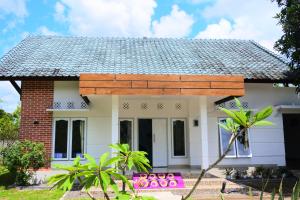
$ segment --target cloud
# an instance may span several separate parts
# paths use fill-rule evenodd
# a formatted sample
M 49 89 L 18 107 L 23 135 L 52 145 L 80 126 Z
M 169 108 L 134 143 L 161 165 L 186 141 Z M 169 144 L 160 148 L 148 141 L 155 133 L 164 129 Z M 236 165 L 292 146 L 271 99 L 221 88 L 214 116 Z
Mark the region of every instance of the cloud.
M 0 18 L 6 15 L 11 14 L 12 14 L 18 17 L 22 18 L 28 15 L 27 9 L 26 6 L 26 0 L 0 0 Z
M 0 108 L 1 108 L 8 112 L 13 112 L 19 103 L 20 96 L 19 95 L 13 87 L 8 81 L 0 81 L 0 99 L 4 102 L 0 102 Z
M 153 36 L 158 37 L 182 37 L 187 36 L 190 32 L 192 28 L 194 21 L 193 17 L 182 10 L 181 11 L 177 5 L 173 5 L 171 13 L 169 15 L 163 16 L 158 20 L 160 21 L 153 21 Z
M 66 21 L 65 12 L 65 6 L 60 2 L 56 2 L 55 7 L 55 12 L 54 16 L 55 20 L 60 22 L 64 22 Z
M 248 39 L 252 39 L 257 41 L 268 48 L 272 49 L 274 43 L 282 34 L 281 27 L 277 25 L 277 20 L 273 18 L 279 10 L 276 4 L 266 0 L 258 0 L 244 1 L 238 4 L 236 0 L 217 0 L 213 5 L 206 8 L 203 12 L 203 16 L 209 21 L 213 20 L 218 22 L 214 23 L 208 24 L 206 28 L 202 31 L 198 33 L 197 38 L 225 38 Z
M 168 37 L 182 37 L 188 35 L 194 22 L 192 17 L 182 10 L 176 5 L 172 5 L 172 11 L 167 15 L 163 16 L 159 19 L 152 21 L 152 20 L 157 4 L 155 0 L 148 0 L 144 1 L 138 0 L 116 0 L 112 1 L 102 0 L 62 0 L 56 3 L 54 16 L 57 21 L 64 22 L 68 22 L 70 34 L 89 36 L 106 36 L 141 37 L 145 36 Z
M 66 20 L 69 24 L 69 28 L 71 33 L 76 35 L 99 36 L 146 36 L 150 35 L 149 27 L 151 26 L 151 17 L 154 13 L 154 10 L 157 5 L 155 0 L 148 0 L 144 1 L 138 0 L 116 0 L 112 1 L 102 0 L 63 0 L 60 2 L 67 7 L 66 14 Z
M 59 35 L 59 33 L 49 30 L 46 26 L 41 26 L 37 29 L 37 33 L 43 35 Z

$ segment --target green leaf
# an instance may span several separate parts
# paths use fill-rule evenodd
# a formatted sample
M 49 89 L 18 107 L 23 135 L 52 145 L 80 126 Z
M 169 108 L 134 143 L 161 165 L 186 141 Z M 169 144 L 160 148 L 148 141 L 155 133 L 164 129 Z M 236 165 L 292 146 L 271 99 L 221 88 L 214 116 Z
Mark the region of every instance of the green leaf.
M 237 123 L 241 125 L 244 123 L 236 116 L 235 112 L 224 108 L 220 108 L 221 111 L 224 112 Z
M 269 121 L 263 120 L 262 121 L 258 121 L 253 124 L 253 126 L 269 126 L 273 125 L 273 123 Z
M 93 157 L 88 154 L 84 154 L 84 156 L 90 163 L 92 167 L 97 167 L 97 165 L 96 161 Z
M 225 130 L 229 132 L 231 132 L 231 130 L 227 125 L 227 124 L 222 123 L 218 123 L 219 126 Z
M 109 175 L 104 171 L 102 171 L 101 170 L 100 175 L 103 185 L 102 185 L 104 193 L 105 192 L 107 192 L 108 185 L 110 184 L 110 179 L 111 179 Z
M 269 200 L 275 200 L 275 198 L 276 192 L 274 188 L 271 194 L 271 199 Z
M 234 98 L 235 102 L 237 107 L 243 110 L 241 103 L 238 98 Z
M 291 200 L 299 200 L 300 190 L 300 181 L 298 181 L 293 188 Z
M 102 154 L 99 160 L 99 162 L 100 168 L 104 167 L 104 165 L 109 155 L 109 152 L 105 152 L 107 153 Z
M 272 106 L 269 106 L 263 109 L 257 113 L 256 113 L 254 117 L 255 117 L 255 121 L 260 121 L 265 119 L 271 115 L 273 111 L 273 110 Z
M 102 164 L 102 167 L 107 167 L 112 165 L 118 162 L 120 159 L 119 157 L 115 157 L 111 158 L 106 161 Z

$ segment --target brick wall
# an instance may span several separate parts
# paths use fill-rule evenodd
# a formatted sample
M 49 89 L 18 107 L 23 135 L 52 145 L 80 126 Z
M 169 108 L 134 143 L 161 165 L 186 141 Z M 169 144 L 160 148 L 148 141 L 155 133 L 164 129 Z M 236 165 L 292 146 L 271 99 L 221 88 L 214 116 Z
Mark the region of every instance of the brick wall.
M 51 157 L 52 137 L 52 113 L 45 110 L 52 106 L 53 100 L 53 96 L 54 82 L 52 81 L 26 80 L 22 81 L 21 110 L 20 138 L 22 140 L 28 139 L 26 140 L 38 141 L 44 143 L 46 150 L 48 159 Z

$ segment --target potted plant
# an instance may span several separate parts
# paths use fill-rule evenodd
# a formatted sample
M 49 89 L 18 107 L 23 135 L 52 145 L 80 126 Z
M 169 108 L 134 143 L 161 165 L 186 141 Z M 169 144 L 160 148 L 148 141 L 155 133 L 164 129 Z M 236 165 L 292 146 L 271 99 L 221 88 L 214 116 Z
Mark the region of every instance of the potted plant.
M 226 177 L 226 179 L 231 179 L 232 171 L 233 173 L 233 168 L 225 168 L 224 174 Z

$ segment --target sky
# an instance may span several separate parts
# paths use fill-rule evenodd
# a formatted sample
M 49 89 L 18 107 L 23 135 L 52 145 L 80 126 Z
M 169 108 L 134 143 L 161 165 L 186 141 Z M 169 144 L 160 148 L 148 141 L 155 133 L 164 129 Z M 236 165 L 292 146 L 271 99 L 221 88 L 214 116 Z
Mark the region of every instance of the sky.
M 222 38 L 239 39 L 251 39 L 272 50 L 274 43 L 282 34 L 281 28 L 274 17 L 279 10 L 276 3 L 269 0 L 56 0 L 0 0 L 0 58 L 23 39 L 30 35 L 50 35 L 73 36 L 124 37 L 165 37 L 188 38 L 205 38 L 218 39 Z M 9 82 L 0 81 L 0 107 L 8 112 L 12 112 L 19 103 L 19 96 Z

